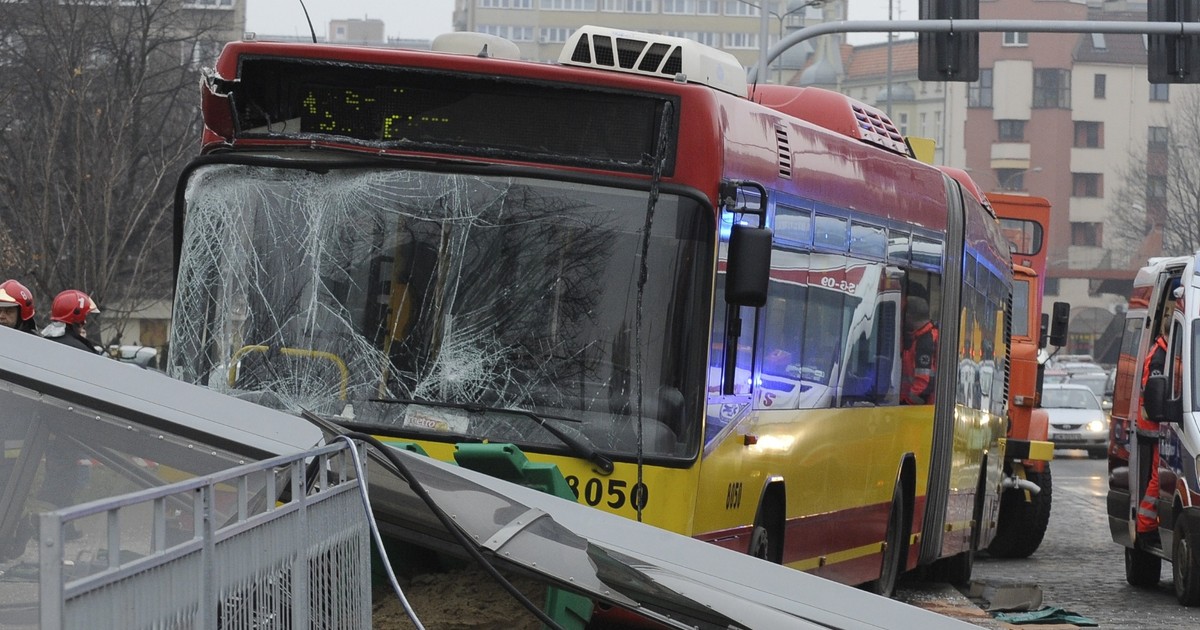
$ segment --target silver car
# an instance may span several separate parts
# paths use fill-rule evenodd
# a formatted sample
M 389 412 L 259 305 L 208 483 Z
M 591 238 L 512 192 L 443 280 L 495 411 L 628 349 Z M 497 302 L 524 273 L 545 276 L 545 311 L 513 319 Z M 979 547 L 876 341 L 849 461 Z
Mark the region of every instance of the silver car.
M 1055 449 L 1085 449 L 1091 458 L 1097 459 L 1105 457 L 1107 452 L 1109 425 L 1108 415 L 1102 408 L 1100 401 L 1088 386 L 1080 384 L 1056 383 L 1044 385 L 1041 402 L 1049 417 L 1049 438 L 1055 445 Z

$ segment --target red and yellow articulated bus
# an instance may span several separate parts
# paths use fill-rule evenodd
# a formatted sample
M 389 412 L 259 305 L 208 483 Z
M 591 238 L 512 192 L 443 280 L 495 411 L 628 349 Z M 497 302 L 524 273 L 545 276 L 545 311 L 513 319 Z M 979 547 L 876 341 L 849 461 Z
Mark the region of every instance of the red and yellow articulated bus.
M 827 90 L 747 85 L 745 72 L 730 55 L 678 38 L 584 26 L 573 35 L 556 65 L 492 56 L 510 47 L 493 39 L 464 53 L 249 41 L 228 44 L 205 82 L 203 152 L 182 175 L 177 196 L 178 275 L 169 364 L 170 375 L 291 411 L 307 410 L 345 426 L 420 446 L 433 457 L 452 461 L 458 443 L 512 443 L 535 462 L 553 462 L 585 504 L 840 581 L 890 594 L 900 573 L 931 564 L 958 581 L 969 577 L 973 555 L 994 537 L 1002 476 L 1011 271 L 1008 247 L 993 214 L 953 179 L 913 158 L 894 125 L 876 109 Z M 905 349 L 905 317 L 925 310 L 940 332 L 935 351 L 913 365 L 931 389 L 919 404 L 902 404 L 902 385 L 914 379 Z

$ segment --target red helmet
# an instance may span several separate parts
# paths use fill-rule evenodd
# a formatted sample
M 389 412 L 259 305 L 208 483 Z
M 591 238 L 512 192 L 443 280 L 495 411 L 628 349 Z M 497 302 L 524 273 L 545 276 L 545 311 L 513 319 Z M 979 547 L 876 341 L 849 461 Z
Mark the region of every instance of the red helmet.
M 89 314 L 100 312 L 94 301 L 84 292 L 77 290 L 70 289 L 61 292 L 54 298 L 51 308 L 51 320 L 72 324 L 83 324 Z
M 29 320 L 35 316 L 34 300 L 32 293 L 23 285 L 14 279 L 10 279 L 0 284 L 0 304 L 17 304 L 20 308 L 20 316 L 21 320 Z

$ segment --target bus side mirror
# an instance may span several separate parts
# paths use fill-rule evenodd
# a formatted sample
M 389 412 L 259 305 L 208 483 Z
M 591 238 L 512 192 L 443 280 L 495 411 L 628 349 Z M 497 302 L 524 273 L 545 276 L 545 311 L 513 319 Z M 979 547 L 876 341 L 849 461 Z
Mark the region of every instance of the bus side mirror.
M 1069 319 L 1070 315 L 1070 304 L 1065 302 L 1054 302 L 1052 310 L 1051 323 L 1049 337 L 1049 345 L 1057 347 L 1062 347 L 1067 344 Z
M 1152 421 L 1160 423 L 1178 423 L 1182 417 L 1182 400 L 1170 398 L 1170 386 L 1166 375 L 1153 375 L 1148 378 L 1146 385 L 1142 392 L 1144 405 L 1147 416 Z
M 729 241 L 726 282 L 726 301 L 730 304 L 742 306 L 761 307 L 766 304 L 770 270 L 772 231 L 764 226 L 756 228 L 738 224 L 733 224 Z

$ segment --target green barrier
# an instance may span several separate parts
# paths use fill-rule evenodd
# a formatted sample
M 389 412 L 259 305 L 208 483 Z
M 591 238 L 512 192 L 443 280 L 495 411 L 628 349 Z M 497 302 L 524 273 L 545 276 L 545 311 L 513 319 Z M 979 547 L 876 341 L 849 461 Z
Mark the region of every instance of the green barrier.
M 530 462 L 519 448 L 511 444 L 492 444 L 462 443 L 456 445 L 455 460 L 460 466 L 500 479 L 535 489 L 575 502 L 577 498 L 557 466 L 553 464 Z M 566 630 L 583 630 L 592 616 L 593 604 L 591 600 L 580 595 L 554 587 L 548 587 L 544 612 Z

